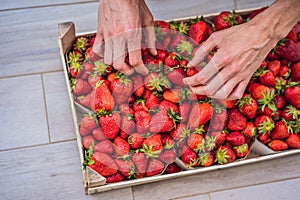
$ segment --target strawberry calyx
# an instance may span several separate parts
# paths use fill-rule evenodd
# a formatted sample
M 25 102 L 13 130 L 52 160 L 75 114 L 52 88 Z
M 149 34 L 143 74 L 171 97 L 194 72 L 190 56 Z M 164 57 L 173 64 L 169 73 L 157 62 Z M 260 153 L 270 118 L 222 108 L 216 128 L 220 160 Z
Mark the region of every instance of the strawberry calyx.
M 283 94 L 285 90 L 287 87 L 287 81 L 281 77 L 276 77 L 275 80 L 276 83 L 275 88 L 276 92 L 280 94 Z
M 77 38 L 76 43 L 75 41 L 75 45 L 74 43 L 76 49 L 82 52 L 82 51 L 86 50 L 86 48 L 88 44 L 88 39 L 85 37 L 79 37 L 81 38 Z
M 250 94 L 247 95 L 239 99 L 236 103 L 236 105 L 237 105 L 241 108 L 246 105 L 248 106 L 251 105 L 251 104 L 253 100 Z
M 118 71 L 116 73 L 116 79 L 119 79 L 120 82 L 126 86 L 128 86 L 128 84 L 132 81 L 128 78 L 129 77 L 125 75 Z
M 81 53 L 76 51 L 71 51 L 69 54 L 68 59 L 69 57 L 68 62 L 69 63 L 74 63 L 81 62 L 83 61 L 83 57 Z
M 216 142 L 217 138 L 212 136 L 206 136 L 205 139 L 205 149 L 207 152 L 211 152 L 215 147 L 216 146 Z
M 96 61 L 94 62 L 95 68 L 93 68 L 94 72 L 94 74 L 105 75 L 105 74 L 111 72 L 108 70 L 109 66 L 107 65 L 102 61 Z
M 223 111 L 227 111 L 226 110 L 225 106 L 221 105 L 223 104 L 217 103 L 213 105 L 215 106 L 212 108 L 214 108 L 214 112 L 218 114 L 222 113 Z
M 219 164 L 226 164 L 228 162 L 227 159 L 228 158 L 230 157 L 227 152 L 228 150 L 226 148 L 222 148 L 222 145 L 217 151 L 215 161 L 216 162 Z
M 176 113 L 172 107 L 170 110 L 167 110 L 167 113 L 169 117 L 172 121 L 173 123 L 174 129 L 176 129 L 177 123 L 178 121 L 179 123 L 182 119 L 183 118 L 176 114 Z
M 258 132 L 263 135 L 264 135 L 272 131 L 275 126 L 274 122 L 269 119 L 271 118 L 266 118 L 266 121 L 263 122 L 259 124 L 258 128 Z
M 161 73 L 160 72 L 156 78 L 152 73 L 151 78 L 149 81 L 149 83 L 150 84 L 146 85 L 150 87 L 150 90 L 155 90 L 159 92 L 163 92 L 163 87 L 170 88 L 171 86 L 171 84 L 167 77 L 166 77 Z
M 191 42 L 183 40 L 182 39 L 181 43 L 179 43 L 176 47 L 176 48 L 179 52 L 179 53 L 183 54 L 182 53 L 186 52 L 190 55 L 192 54 L 193 48 L 193 44 L 192 46 Z
M 248 146 L 246 142 L 245 144 L 241 144 L 243 145 L 233 147 L 239 154 L 243 154 L 247 151 L 248 147 L 246 146 Z
M 99 80 L 95 85 L 95 89 L 96 89 L 101 86 L 104 82 L 104 80 Z
M 180 138 L 178 141 L 179 143 L 183 141 L 188 137 L 189 137 L 189 136 L 191 133 L 191 129 L 188 127 L 184 128 L 183 128 L 181 133 Z
M 269 90 L 269 88 L 266 93 L 264 92 L 262 92 L 263 98 L 257 100 L 259 106 L 260 104 L 262 111 L 264 111 L 266 106 L 274 112 L 277 112 L 277 107 L 275 105 L 275 90 L 273 89 Z
M 198 159 L 201 165 L 205 165 L 206 162 L 207 164 L 208 159 L 208 155 L 209 157 L 210 153 L 200 153 L 202 154 L 198 154 L 199 158 L 200 159 Z
M 83 169 L 86 169 L 87 166 L 92 165 L 96 162 L 92 159 L 93 152 L 94 154 L 94 148 L 95 144 L 96 143 L 92 142 L 89 149 L 85 151 L 85 160 L 83 162 Z
M 146 155 L 147 158 L 155 158 L 159 157 L 159 155 L 161 152 L 161 150 L 159 150 L 153 151 L 152 148 L 153 150 L 153 146 L 151 143 L 148 147 L 146 144 L 143 144 L 143 148 L 139 150 L 142 152 Z
M 291 117 L 295 120 L 298 120 L 300 116 L 300 110 L 299 110 L 293 106 L 291 105 L 289 105 L 285 108 L 287 108 L 287 113 L 291 115 L 293 116 Z

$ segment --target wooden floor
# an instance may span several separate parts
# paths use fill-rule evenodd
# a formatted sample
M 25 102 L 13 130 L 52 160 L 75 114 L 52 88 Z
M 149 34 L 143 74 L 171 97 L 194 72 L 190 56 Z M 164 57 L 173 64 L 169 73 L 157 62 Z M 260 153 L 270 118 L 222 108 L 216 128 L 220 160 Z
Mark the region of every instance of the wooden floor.
M 1 37 L 0 48 L 0 132 L 1 136 L 0 145 L 0 199 L 73 199 L 133 200 L 168 199 L 193 200 L 256 199 L 291 200 L 300 199 L 299 187 L 300 183 L 300 163 L 299 154 L 274 160 L 196 175 L 128 188 L 120 189 L 93 195 L 84 195 L 80 161 L 77 147 L 69 102 L 57 43 L 58 33 L 57 24 L 66 21 L 75 21 L 78 32 L 95 31 L 97 26 L 97 11 L 98 3 L 94 0 L 25 0 L 21 1 L 11 0 L 1 0 L 0 7 L 0 33 Z M 214 13 L 224 10 L 242 9 L 269 5 L 273 1 L 241 0 L 229 0 L 225 1 L 209 0 L 198 1 L 192 0 L 148 0 L 149 5 L 156 19 L 168 19 Z

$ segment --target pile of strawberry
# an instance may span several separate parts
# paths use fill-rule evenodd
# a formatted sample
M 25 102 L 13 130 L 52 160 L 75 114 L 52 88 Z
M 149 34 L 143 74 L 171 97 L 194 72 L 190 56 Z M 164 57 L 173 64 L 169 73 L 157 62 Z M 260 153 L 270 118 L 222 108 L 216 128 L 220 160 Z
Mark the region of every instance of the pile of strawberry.
M 246 16 L 242 16 L 234 12 L 223 12 L 214 18 L 212 22 L 202 18 L 198 18 L 183 22 L 155 21 L 156 30 L 158 55 L 152 56 L 146 46 L 142 48 L 143 61 L 151 72 L 145 76 L 135 74 L 127 76 L 117 71 L 111 66 L 107 65 L 95 54 L 90 50 L 95 36 L 77 38 L 72 48 L 68 54 L 68 69 L 75 101 L 91 111 L 83 116 L 79 127 L 82 143 L 86 153 L 84 166 L 89 166 L 107 179 L 107 183 L 121 181 L 125 179 L 138 178 L 165 173 L 174 173 L 183 170 L 176 164 L 180 162 L 189 167 L 206 167 L 215 164 L 225 164 L 247 156 L 251 143 L 255 137 L 275 151 L 284 150 L 290 148 L 300 148 L 299 124 L 300 114 L 300 45 L 299 41 L 300 25 L 296 24 L 287 37 L 274 48 L 253 76 L 243 97 L 238 100 L 222 100 L 212 99 L 205 96 L 192 94 L 188 86 L 184 84 L 183 78 L 196 74 L 200 68 L 205 66 L 213 56 L 215 52 L 211 52 L 201 66 L 193 68 L 186 67 L 197 46 L 208 38 L 212 32 L 227 28 L 248 21 L 265 8 L 253 12 Z

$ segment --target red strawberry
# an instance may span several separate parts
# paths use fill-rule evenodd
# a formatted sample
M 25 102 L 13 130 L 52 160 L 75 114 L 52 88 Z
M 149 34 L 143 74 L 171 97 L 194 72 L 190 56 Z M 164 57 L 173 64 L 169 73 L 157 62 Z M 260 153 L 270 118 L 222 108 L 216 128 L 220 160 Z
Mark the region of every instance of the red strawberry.
M 275 125 L 274 129 L 271 132 L 271 138 L 274 139 L 283 139 L 289 137 L 291 133 L 289 132 L 291 131 L 289 127 L 287 126 L 286 122 L 285 122 L 281 120 L 280 120 L 276 122 Z
M 111 175 L 117 173 L 118 168 L 116 164 L 112 158 L 108 155 L 104 153 L 99 152 L 95 152 L 91 155 L 90 160 L 87 165 L 103 176 L 105 176 L 106 177 Z
M 111 141 L 107 139 L 105 140 L 103 140 L 98 143 L 94 146 L 94 151 L 97 152 L 105 153 L 111 155 L 115 152 L 114 147 Z
M 286 102 L 285 98 L 281 95 L 277 95 L 275 98 L 275 105 L 277 109 L 281 109 L 285 107 L 286 106 Z
M 289 39 L 283 39 L 276 48 L 276 54 L 280 57 L 281 57 L 290 61 L 300 61 L 300 47 L 293 41 Z
M 199 163 L 197 155 L 192 149 L 187 146 L 185 146 L 182 148 L 182 152 L 181 159 L 185 164 L 186 166 L 190 167 L 194 167 L 199 166 L 200 163 Z
M 171 84 L 167 78 L 161 73 L 151 72 L 153 73 L 149 73 L 144 79 L 144 84 L 147 89 L 151 91 L 163 92 L 166 88 L 170 88 L 171 86 Z
M 193 106 L 190 112 L 188 123 L 188 125 L 189 127 L 194 129 L 202 125 L 203 125 L 210 120 L 213 114 L 213 110 L 212 106 L 208 103 L 201 103 L 203 104 L 199 104 L 193 105 Z
M 136 124 L 136 130 L 140 133 L 147 133 L 145 132 L 149 131 L 151 118 L 150 117 L 149 113 L 147 111 L 140 109 L 142 110 L 136 110 L 134 114 L 134 116 Z
M 246 156 L 247 155 L 249 151 L 249 147 L 247 143 L 246 143 L 244 144 L 243 144 L 239 146 L 235 146 L 233 149 L 235 153 L 238 158 L 242 158 Z
M 275 49 L 272 49 L 268 54 L 267 56 L 268 60 L 274 60 L 279 59 L 279 56 L 275 53 Z
M 274 126 L 274 122 L 272 118 L 268 116 L 264 115 L 260 116 L 259 116 L 255 119 L 254 123 L 258 130 L 258 133 L 259 139 L 263 140 L 269 137 L 271 132 L 273 129 L 275 125 Z M 260 136 L 265 136 L 261 138 L 260 137 Z
M 226 137 L 227 133 L 226 132 L 228 131 L 213 131 L 211 134 L 211 136 L 215 138 L 215 148 L 217 148 L 217 149 L 226 141 Z
M 172 163 L 168 165 L 166 169 L 166 173 L 169 174 L 176 173 L 181 171 L 183 170 L 174 163 Z
M 157 49 L 157 55 L 156 56 L 157 60 L 161 60 L 164 61 L 168 54 L 168 52 L 164 49 Z
M 285 65 L 281 66 L 281 67 L 277 75 L 279 77 L 283 77 L 281 78 L 287 79 L 290 75 L 290 68 L 288 66 Z
M 237 131 L 233 131 L 235 132 L 232 132 L 226 135 L 226 141 L 228 141 L 231 145 L 235 146 L 239 146 L 245 144 L 246 140 L 245 136 L 241 133 Z
M 258 83 L 251 83 L 248 89 L 248 90 L 250 93 L 253 99 L 254 98 L 256 100 L 263 98 L 263 93 L 268 93 L 266 92 L 270 89 L 266 86 Z
M 94 136 L 96 140 L 101 141 L 107 139 L 105 135 L 100 127 L 95 128 L 92 132 L 93 137 Z
M 105 135 L 108 139 L 114 139 L 117 135 L 119 132 L 121 120 L 120 114 L 117 112 L 113 112 L 113 113 L 108 115 L 104 115 L 100 116 L 99 121 L 102 129 Z
M 83 72 L 82 67 L 80 63 L 81 62 L 76 61 L 78 62 L 71 62 L 69 65 L 69 71 L 72 78 L 79 78 L 82 74 Z
M 90 105 L 91 93 L 90 93 L 85 96 L 78 96 L 75 101 L 81 105 L 86 107 L 90 109 Z
M 106 177 L 106 183 L 109 183 L 120 182 L 124 180 L 124 176 L 122 174 L 118 173 L 114 174 L 111 175 Z
M 148 160 L 149 159 L 147 159 L 145 154 L 141 152 L 137 152 L 132 155 L 132 160 L 135 165 L 135 176 L 136 178 L 140 178 L 143 177 L 147 170 Z
M 291 80 L 294 81 L 298 81 L 299 83 L 300 79 L 300 62 L 296 62 L 298 63 L 293 64 L 291 68 Z
M 92 89 L 87 81 L 83 81 L 85 80 L 79 78 L 79 79 L 74 80 L 72 88 L 73 90 L 73 94 L 76 95 L 85 95 L 91 92 L 92 90 Z
M 82 79 L 87 79 L 90 75 L 91 74 L 95 73 L 94 72 L 95 65 L 91 62 L 86 61 L 82 63 L 83 73 L 81 76 Z
M 232 26 L 236 25 L 240 23 L 240 20 L 239 15 L 235 14 L 237 13 L 233 13 L 226 11 L 222 11 L 216 18 L 215 16 L 214 23 L 215 28 L 217 31 L 221 30 L 226 29 Z
M 130 79 L 132 81 L 133 85 L 133 91 L 136 96 L 141 97 L 143 94 L 145 89 L 142 76 L 138 75 L 133 75 L 135 76 L 131 76 Z
M 193 45 L 194 41 L 189 41 L 185 38 L 183 38 L 178 44 L 177 42 L 176 51 L 177 52 L 182 56 L 191 56 L 193 52 Z
M 131 134 L 128 138 L 128 143 L 132 149 L 137 149 L 141 148 L 144 141 L 144 137 L 139 133 L 135 133 Z
M 131 80 L 124 75 L 120 73 L 116 73 L 116 78 L 111 82 L 110 87 L 111 92 L 112 90 L 112 94 L 114 97 L 115 101 L 117 104 L 121 104 L 125 102 L 131 97 L 133 88 L 133 84 Z
M 234 152 L 231 148 L 224 146 L 222 146 L 217 150 L 216 155 L 216 162 L 219 164 L 224 164 L 232 162 L 235 160 L 236 160 L 236 156 Z
M 207 24 L 203 21 L 199 21 L 191 25 L 188 32 L 188 36 L 192 39 L 199 44 L 207 37 L 208 32 L 208 28 Z
M 257 133 L 257 130 L 254 124 L 252 123 L 254 122 L 247 122 L 246 126 L 244 130 L 242 132 L 246 138 L 247 139 L 251 139 L 255 137 Z
M 154 94 L 150 92 L 151 93 L 150 95 L 146 100 L 145 104 L 148 110 L 152 110 L 157 108 L 155 107 L 157 107 L 159 103 L 159 99 Z
M 126 142 L 128 141 L 126 141 L 120 137 L 119 138 L 118 136 L 114 138 L 114 143 L 115 151 L 118 156 L 123 156 L 128 155 L 129 151 L 130 151 L 130 147 L 128 143 Z
M 86 50 L 86 54 L 85 58 L 88 60 L 92 61 L 96 61 L 102 58 L 99 56 L 99 55 L 92 51 L 92 48 L 91 47 Z
M 147 177 L 152 176 L 159 174 L 163 171 L 164 167 L 164 164 L 160 161 L 156 159 L 151 159 L 149 162 L 147 169 L 146 175 Z
M 285 121 L 289 121 L 298 120 L 298 119 L 300 116 L 300 110 L 297 109 L 291 105 L 290 105 L 286 107 L 285 107 L 281 113 L 281 117 L 285 119 Z
M 128 114 L 128 115 L 123 116 L 121 120 L 121 130 L 127 134 L 130 135 L 135 129 L 135 123 L 133 119 L 134 119 L 134 116 L 132 114 Z
M 187 143 L 190 148 L 196 152 L 203 151 L 204 149 L 204 142 L 203 135 L 201 134 L 195 133 L 191 133 L 189 137 L 188 138 Z
M 201 166 L 205 167 L 212 166 L 210 165 L 214 164 L 215 160 L 213 154 L 211 153 L 203 153 L 205 154 L 201 154 L 199 157 L 199 161 L 201 165 Z
M 173 148 L 173 147 L 175 143 L 174 139 L 169 135 L 171 134 L 165 133 L 161 133 L 162 141 L 162 142 L 164 149 L 169 149 Z
M 169 150 L 165 150 L 161 152 L 159 156 L 159 160 L 167 164 L 173 163 L 174 162 L 176 158 L 176 154 L 175 154 L 174 150 L 170 149 Z
M 147 157 L 156 157 L 162 150 L 163 146 L 160 134 L 155 134 L 150 136 L 143 141 L 143 150 Z
M 87 48 L 89 44 L 88 39 L 85 37 L 84 36 L 80 37 L 76 38 L 76 39 L 73 45 L 74 50 L 81 52 L 84 52 Z
M 231 109 L 236 107 L 236 104 L 237 100 L 217 100 L 218 102 L 224 106 L 226 107 L 224 108 Z
M 198 73 L 200 71 L 196 68 L 194 67 L 190 67 L 186 69 L 187 78 L 188 77 L 190 77 Z
M 88 82 L 92 88 L 95 88 L 98 82 L 104 79 L 103 78 L 101 75 L 95 74 L 93 74 L 88 77 Z
M 164 99 L 173 103 L 179 103 L 181 96 L 180 98 L 180 93 L 181 89 L 171 89 L 173 90 L 168 90 L 164 91 L 163 96 Z
M 281 64 L 279 60 L 272 60 L 274 61 L 270 61 L 267 65 L 268 71 L 269 69 L 271 73 L 272 72 L 275 77 L 278 73 L 280 69 Z
M 298 109 L 300 109 L 300 87 L 299 85 L 297 86 L 291 87 L 287 87 L 284 92 L 284 96 L 287 101 L 291 104 Z
M 83 59 L 84 60 L 82 53 L 81 53 L 77 51 L 70 51 L 68 55 L 68 63 L 72 64 L 73 63 L 80 63 L 78 64 L 82 63 Z
M 213 130 L 220 130 L 224 129 L 225 125 L 227 124 L 228 116 L 226 109 L 218 104 L 215 106 L 213 116 L 211 121 L 210 124 Z
M 93 136 L 89 135 L 86 136 L 85 135 L 82 139 L 82 143 L 83 145 L 86 149 L 90 149 L 92 144 L 95 144 L 95 138 Z
M 288 34 L 286 37 L 287 38 L 293 40 L 291 41 L 297 42 L 299 40 L 300 30 L 300 24 L 298 23 L 296 23 L 294 27 L 292 29 Z
M 288 144 L 285 142 L 281 140 L 275 139 L 277 140 L 272 140 L 268 145 L 271 149 L 275 151 L 279 151 L 286 150 L 288 148 Z
M 275 77 L 273 73 L 269 70 L 265 70 L 259 77 L 259 82 L 264 85 L 272 87 L 275 87 L 276 85 Z
M 117 159 L 114 160 L 118 167 L 118 171 L 124 176 L 128 178 L 130 178 L 133 174 L 134 176 L 134 173 L 135 167 L 133 162 L 129 160 Z
M 191 105 L 191 104 L 187 102 L 182 102 L 184 103 L 180 103 L 179 106 L 179 114 L 182 119 L 181 120 L 182 123 L 184 123 L 188 121 L 189 114 L 192 106 Z
M 185 35 L 181 34 L 175 34 L 172 38 L 169 48 L 173 50 L 175 50 L 176 47 L 183 41 L 187 42 L 187 37 Z M 170 66 L 172 65 L 168 65 L 167 64 L 165 65 Z M 167 56 L 166 61 L 168 58 Z M 173 66 L 175 66 L 174 64 Z
M 81 120 L 80 125 L 80 129 L 79 131 L 81 136 L 85 136 L 92 132 L 96 127 L 97 129 L 98 124 L 96 123 L 98 123 L 94 115 L 92 114 L 86 114 L 86 116 L 85 114 Z
M 163 132 L 169 132 L 176 128 L 176 122 L 178 122 L 180 121 L 180 117 L 172 110 L 167 110 L 169 111 L 160 111 L 153 115 L 150 122 L 150 132 L 154 133 Z
M 228 111 L 228 121 L 227 126 L 226 126 L 228 130 L 232 131 L 236 131 L 243 130 L 246 126 L 246 117 L 243 116 L 241 112 L 237 109 L 233 109 Z
M 258 106 L 256 100 L 252 98 L 250 94 L 244 94 L 242 98 L 238 100 L 238 108 L 241 113 L 245 116 L 250 119 L 253 119 L 255 117 Z
M 134 110 L 132 109 L 133 108 L 128 105 L 130 104 L 125 103 L 120 105 L 119 104 L 118 108 L 121 113 L 121 114 L 126 115 L 133 115 L 134 114 Z
M 300 138 L 299 134 L 291 134 L 286 140 L 287 145 L 288 143 L 289 148 L 300 149 Z
M 174 130 L 170 132 L 171 137 L 175 140 L 178 141 L 182 141 L 190 134 L 190 130 L 187 128 L 186 124 L 180 124 L 182 123 L 178 124 Z
M 163 101 L 160 101 L 158 109 L 162 111 L 170 111 L 170 110 L 174 111 L 174 113 L 178 114 L 179 112 L 177 105 L 171 102 L 166 100 L 161 100 Z
M 91 95 L 91 107 L 94 112 L 99 112 L 102 110 L 109 112 L 110 111 L 114 108 L 115 104 L 114 98 L 113 97 L 110 91 L 106 85 L 102 82 L 98 82 L 94 91 Z
M 186 87 L 187 86 L 183 81 L 183 80 L 186 76 L 186 75 L 182 67 L 179 67 L 175 68 L 168 68 L 168 71 L 167 76 L 170 81 L 174 84 L 182 87 Z

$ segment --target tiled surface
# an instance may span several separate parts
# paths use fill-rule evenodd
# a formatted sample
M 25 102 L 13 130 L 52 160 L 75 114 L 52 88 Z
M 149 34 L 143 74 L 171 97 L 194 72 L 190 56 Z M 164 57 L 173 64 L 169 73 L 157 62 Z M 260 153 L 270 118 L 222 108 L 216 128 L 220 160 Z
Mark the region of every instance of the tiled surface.
M 53 73 L 47 73 L 43 74 L 43 79 L 45 91 L 46 104 L 49 124 L 50 136 L 50 141 L 53 142 L 74 139 L 76 138 L 72 116 L 69 98 L 68 96 L 67 89 L 63 72 L 55 72 Z
M 57 24 L 64 21 L 75 21 L 78 32 L 95 31 L 97 26 L 97 10 L 98 4 L 96 0 L 86 0 L 40 1 L 34 0 L 16 1 L 3 0 L 0 6 L 0 33 L 3 39 L 0 45 L 2 50 L 0 58 L 0 156 L 0 199 L 63 199 L 144 200 L 158 199 L 197 200 L 247 199 L 270 199 L 269 194 L 273 194 L 272 199 L 299 199 L 298 193 L 294 192 L 298 189 L 300 174 L 299 168 L 300 162 L 299 155 L 296 155 L 249 165 L 226 169 L 149 184 L 115 190 L 93 195 L 84 195 L 83 188 L 82 170 L 72 121 L 70 107 L 57 42 L 58 33 Z M 273 1 L 260 1 L 252 0 L 248 1 L 234 0 L 226 1 L 163 0 L 147 0 L 152 11 L 155 19 L 170 19 L 217 12 L 222 10 L 243 9 L 269 5 Z
M 1 131 L 0 150 L 29 146 L 34 145 L 44 144 L 49 142 L 48 129 L 45 108 L 41 75 L 33 75 L 31 76 L 24 76 L 0 79 L 0 126 Z

